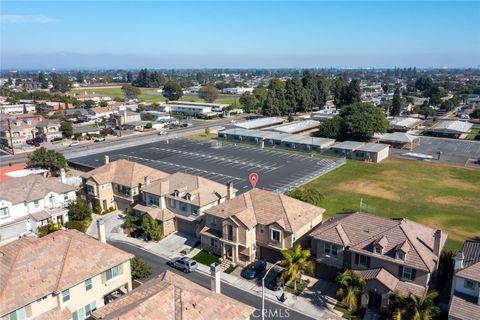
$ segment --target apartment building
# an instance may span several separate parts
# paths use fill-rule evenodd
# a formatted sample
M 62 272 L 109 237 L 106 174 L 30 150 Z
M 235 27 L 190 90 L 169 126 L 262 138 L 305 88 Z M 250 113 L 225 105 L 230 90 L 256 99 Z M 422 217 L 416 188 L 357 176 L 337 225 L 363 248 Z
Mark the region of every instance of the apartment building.
M 50 222 L 56 222 L 62 225 L 68 221 L 68 211 L 66 207 L 69 202 L 76 199 L 75 187 L 67 184 L 64 173 L 63 172 L 61 182 L 54 178 L 47 178 L 41 175 L 33 174 L 22 177 L 7 180 L 0 183 L 0 243 L 12 240 L 17 238 L 23 233 L 27 231 L 37 232 L 37 228 Z
M 148 281 L 141 286 L 133 290 L 123 297 L 93 312 L 92 316 L 95 320 L 118 319 L 133 319 L 154 320 L 161 319 L 165 320 L 186 319 L 206 320 L 215 319 L 246 320 L 250 318 L 255 309 L 240 302 L 221 294 L 207 289 L 181 276 L 169 271 L 165 271 L 157 277 Z
M 362 304 L 378 307 L 385 307 L 388 303 L 389 295 L 394 292 L 406 295 L 412 294 L 418 297 L 423 297 L 435 276 L 438 266 L 441 252 L 445 244 L 447 237 L 445 233 L 405 219 L 388 219 L 358 212 L 350 214 L 338 214 L 327 220 L 311 233 L 311 241 L 312 255 L 315 259 L 317 276 L 328 279 L 334 279 L 343 268 L 349 267 L 362 276 L 366 281 L 366 289 L 368 296 L 362 297 Z
M 4 145 L 5 147 L 18 149 L 25 145 L 27 140 L 32 139 L 37 136 L 38 132 L 39 132 L 36 126 L 38 122 L 43 120 L 43 116 L 32 116 L 21 115 L 17 116 L 5 116 L 0 118 L 0 144 Z
M 296 243 L 302 243 L 306 240 L 304 236 L 311 230 L 321 223 L 325 209 L 300 201 L 282 194 L 255 188 L 222 204 L 205 211 L 205 226 L 200 232 L 202 249 L 216 254 L 237 264 L 245 265 L 257 258 L 263 258 L 270 261 L 276 261 L 281 258 L 281 251 L 292 248 Z
M 0 247 L 0 320 L 58 319 L 66 319 L 81 320 L 85 319 L 95 310 L 114 300 L 132 289 L 130 262 L 132 255 L 105 243 L 99 241 L 76 230 L 60 230 L 41 238 L 31 237 L 24 237 Z
M 453 278 L 450 304 L 448 318 L 450 320 L 476 320 L 480 318 L 480 240 L 466 240 L 461 251 L 455 255 L 455 273 Z
M 0 114 L 18 114 L 31 113 L 35 113 L 37 107 L 33 104 L 27 103 L 25 104 L 4 104 L 0 105 Z
M 237 191 L 231 183 L 224 185 L 202 177 L 181 172 L 177 172 L 164 178 L 144 185 L 141 190 L 143 203 L 145 205 L 136 205 L 133 209 L 136 214 L 148 214 L 159 221 L 165 235 L 177 231 L 199 238 L 199 233 L 203 226 L 203 214 L 209 209 L 224 202 L 229 199 L 233 199 Z
M 105 156 L 105 164 L 97 168 L 82 175 L 84 190 L 87 198 L 92 204 L 95 209 L 98 205 L 103 212 L 112 208 L 122 210 L 137 202 L 141 199 L 140 190 L 141 186 L 150 182 L 167 177 L 167 173 L 142 165 L 138 163 L 122 159 L 116 161 L 110 162 L 108 156 Z

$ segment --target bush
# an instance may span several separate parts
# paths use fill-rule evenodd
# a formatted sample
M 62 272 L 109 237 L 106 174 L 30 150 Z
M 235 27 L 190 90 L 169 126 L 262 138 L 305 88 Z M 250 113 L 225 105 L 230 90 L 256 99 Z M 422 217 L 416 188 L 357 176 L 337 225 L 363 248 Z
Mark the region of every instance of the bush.
M 147 278 L 152 274 L 151 269 L 144 261 L 143 259 L 136 257 L 132 259 L 131 264 L 132 272 L 131 270 L 132 278 L 135 279 L 143 279 Z
M 70 220 L 65 225 L 66 228 L 69 229 L 74 229 L 79 231 L 83 233 L 85 233 L 87 229 L 87 225 L 86 223 L 82 221 L 78 221 Z
M 62 227 L 59 223 L 55 223 L 51 222 L 47 225 L 42 226 L 37 229 L 37 233 L 39 237 L 43 237 L 49 234 L 62 229 Z
M 77 200 L 68 204 L 68 212 L 69 220 L 80 221 L 91 219 L 92 211 L 91 207 L 90 206 L 87 201 L 83 200 L 84 199 L 77 198 Z
M 141 228 L 146 235 L 148 239 L 148 240 L 152 240 L 157 241 L 161 239 L 162 235 L 162 233 L 159 226 L 157 221 L 149 216 L 150 215 L 146 215 L 143 220 L 141 226 Z

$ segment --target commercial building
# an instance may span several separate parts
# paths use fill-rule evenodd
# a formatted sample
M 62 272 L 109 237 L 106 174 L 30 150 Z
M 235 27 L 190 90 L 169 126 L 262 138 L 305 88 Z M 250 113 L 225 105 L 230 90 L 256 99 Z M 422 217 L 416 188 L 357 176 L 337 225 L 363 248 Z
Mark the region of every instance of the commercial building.
M 473 124 L 466 121 L 461 121 L 457 120 L 453 121 L 448 120 L 444 120 L 439 122 L 435 125 L 427 129 L 427 133 L 437 136 L 452 138 L 458 138 L 469 133 L 473 125 Z
M 124 294 L 132 290 L 130 259 L 134 256 L 73 229 L 62 231 L 57 231 L 41 238 L 31 237 L 24 237 L 0 247 L 0 302 L 0 319 L 66 319 L 83 320 L 90 316 L 92 312 Z
M 398 131 L 401 132 L 405 132 L 416 129 L 421 125 L 424 121 L 418 118 L 404 117 L 394 117 L 390 122 L 390 130 L 394 132 Z
M 161 104 L 161 107 L 163 107 L 163 112 L 170 112 L 174 113 L 187 115 L 189 114 L 197 116 L 209 116 L 216 115 L 224 110 L 229 105 L 225 104 L 207 103 L 197 102 L 175 101 L 170 101 L 167 103 Z
M 284 119 L 276 117 L 267 117 L 265 118 L 261 118 L 244 121 L 233 124 L 232 126 L 236 128 L 245 129 L 260 129 L 273 126 L 276 125 L 282 124 L 286 121 Z
M 303 120 L 301 121 L 296 121 L 284 124 L 274 127 L 267 129 L 269 130 L 283 133 L 296 134 L 304 132 L 306 132 L 318 129 L 320 122 L 313 120 Z
M 47 178 L 41 175 L 33 174 L 7 180 L 0 183 L 0 242 L 7 241 L 17 238 L 23 233 L 30 231 L 35 233 L 40 226 L 53 222 L 59 223 L 63 225 L 68 221 L 67 206 L 69 202 L 76 199 L 75 187 L 66 184 L 65 172 L 62 172 L 62 180 L 60 181 L 54 178 Z
M 413 295 L 419 298 L 423 298 L 435 278 L 440 259 L 440 255 L 448 236 L 440 230 L 436 230 L 406 219 L 388 219 L 358 212 L 350 214 L 338 214 L 325 221 L 310 234 L 312 255 L 316 262 L 316 273 L 320 278 L 333 279 L 347 266 L 363 277 L 366 282 L 365 290 L 367 294 L 361 297 L 361 304 L 380 308 L 387 306 L 389 297 L 392 293 L 398 293 L 406 296 Z

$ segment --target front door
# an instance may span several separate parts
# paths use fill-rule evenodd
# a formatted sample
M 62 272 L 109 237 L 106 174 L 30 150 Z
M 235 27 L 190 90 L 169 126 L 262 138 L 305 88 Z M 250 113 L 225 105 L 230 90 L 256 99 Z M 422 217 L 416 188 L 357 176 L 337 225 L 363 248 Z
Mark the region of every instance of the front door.
M 226 250 L 225 254 L 227 259 L 231 261 L 232 261 L 233 255 L 233 250 L 232 246 L 228 245 L 227 244 L 225 250 Z
M 103 200 L 103 210 L 108 210 L 107 203 L 107 201 L 105 200 Z
M 368 302 L 369 307 L 381 308 L 381 301 L 382 300 L 381 295 L 375 292 L 369 292 L 369 304 Z

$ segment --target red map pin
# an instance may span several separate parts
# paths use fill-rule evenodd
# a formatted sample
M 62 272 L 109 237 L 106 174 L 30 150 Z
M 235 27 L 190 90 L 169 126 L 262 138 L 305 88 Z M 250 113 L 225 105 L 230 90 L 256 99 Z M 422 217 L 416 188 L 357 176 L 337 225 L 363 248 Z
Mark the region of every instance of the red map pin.
M 252 188 L 256 188 L 255 187 L 259 179 L 259 177 L 257 173 L 251 173 L 249 176 L 249 180 L 252 186 Z

